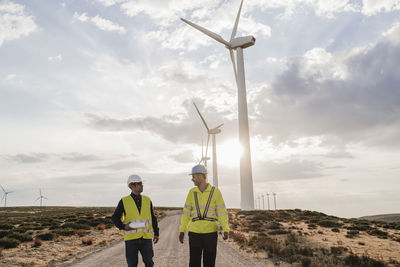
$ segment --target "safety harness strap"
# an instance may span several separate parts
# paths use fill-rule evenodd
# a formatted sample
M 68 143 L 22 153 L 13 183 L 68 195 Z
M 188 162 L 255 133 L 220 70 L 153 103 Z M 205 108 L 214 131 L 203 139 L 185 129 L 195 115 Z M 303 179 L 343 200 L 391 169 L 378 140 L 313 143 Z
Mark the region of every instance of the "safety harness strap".
M 193 218 L 192 221 L 193 222 L 200 220 L 215 221 L 217 220 L 214 218 L 207 218 L 207 215 L 208 211 L 211 201 L 215 188 L 214 186 L 213 186 L 209 195 L 206 206 L 205 207 L 204 213 L 202 216 L 201 214 L 199 205 L 197 196 L 197 192 L 194 192 L 195 203 L 198 216 L 197 218 Z

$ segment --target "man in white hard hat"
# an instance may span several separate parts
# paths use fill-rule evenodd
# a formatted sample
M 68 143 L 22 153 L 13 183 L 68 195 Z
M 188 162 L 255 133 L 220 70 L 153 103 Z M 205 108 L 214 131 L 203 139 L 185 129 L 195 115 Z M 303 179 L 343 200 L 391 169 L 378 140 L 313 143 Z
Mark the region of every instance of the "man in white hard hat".
M 203 254 L 203 267 L 214 267 L 216 258 L 218 233 L 218 222 L 221 224 L 223 232 L 223 239 L 226 240 L 229 232 L 228 215 L 222 195 L 219 189 L 210 185 L 207 181 L 207 169 L 202 165 L 197 165 L 192 168 L 191 174 L 195 187 L 190 190 L 186 199 L 181 218 L 179 241 L 183 244 L 185 231 L 188 230 L 189 239 L 190 257 L 189 267 L 200 267 Z
M 136 175 L 130 175 L 127 182 L 128 186 L 131 190 L 131 194 L 122 198 L 119 202 L 117 207 L 112 217 L 112 220 L 116 227 L 123 231 L 125 243 L 125 251 L 128 267 L 137 267 L 138 263 L 138 252 L 140 252 L 144 263 L 146 267 L 150 267 L 154 266 L 153 258 L 154 254 L 152 244 L 152 238 L 155 244 L 159 241 L 159 230 L 156 215 L 155 217 L 152 203 L 149 197 L 141 194 L 143 190 L 143 182 L 140 176 Z

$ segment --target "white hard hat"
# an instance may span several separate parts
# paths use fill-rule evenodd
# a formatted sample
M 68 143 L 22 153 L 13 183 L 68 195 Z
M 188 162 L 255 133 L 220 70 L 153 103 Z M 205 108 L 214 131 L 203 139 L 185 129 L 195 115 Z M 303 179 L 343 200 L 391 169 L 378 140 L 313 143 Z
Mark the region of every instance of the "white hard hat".
M 199 165 L 195 165 L 192 169 L 191 173 L 189 175 L 197 174 L 199 173 L 203 174 L 207 174 L 207 170 L 204 165 L 198 164 Z
M 130 175 L 127 181 L 128 186 L 131 183 L 135 183 L 142 182 L 142 178 L 138 175 L 132 174 L 134 175 Z

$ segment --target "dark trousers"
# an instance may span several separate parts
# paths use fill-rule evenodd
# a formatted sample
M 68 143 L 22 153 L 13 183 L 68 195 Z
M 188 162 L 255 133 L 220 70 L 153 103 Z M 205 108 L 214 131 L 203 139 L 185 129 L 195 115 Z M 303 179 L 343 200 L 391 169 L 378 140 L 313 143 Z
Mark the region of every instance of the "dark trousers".
M 201 267 L 201 258 L 203 253 L 203 267 L 214 267 L 216 258 L 217 248 L 217 241 L 218 237 L 217 232 L 202 234 L 197 233 L 189 232 L 189 236 L 190 258 L 189 267 Z
M 145 265 L 145 267 L 152 267 L 154 266 L 153 257 L 154 255 L 152 245 L 152 239 L 145 239 L 141 238 L 139 239 L 129 240 L 125 241 L 125 246 L 126 258 L 128 265 L 128 267 L 137 267 L 138 263 L 138 252 L 140 252 L 142 256 L 143 261 Z

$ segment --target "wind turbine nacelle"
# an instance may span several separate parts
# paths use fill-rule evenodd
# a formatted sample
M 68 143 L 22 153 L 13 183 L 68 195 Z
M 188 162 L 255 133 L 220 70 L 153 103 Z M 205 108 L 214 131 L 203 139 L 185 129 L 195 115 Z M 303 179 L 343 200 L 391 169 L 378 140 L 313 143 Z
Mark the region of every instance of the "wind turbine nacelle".
M 243 37 L 238 37 L 233 39 L 230 43 L 231 48 L 235 49 L 236 48 L 240 47 L 242 48 L 246 48 L 251 46 L 255 44 L 255 40 L 256 40 L 254 36 L 245 36 Z
M 221 133 L 221 130 L 217 128 L 213 129 L 211 129 L 209 130 L 209 134 L 217 134 Z

